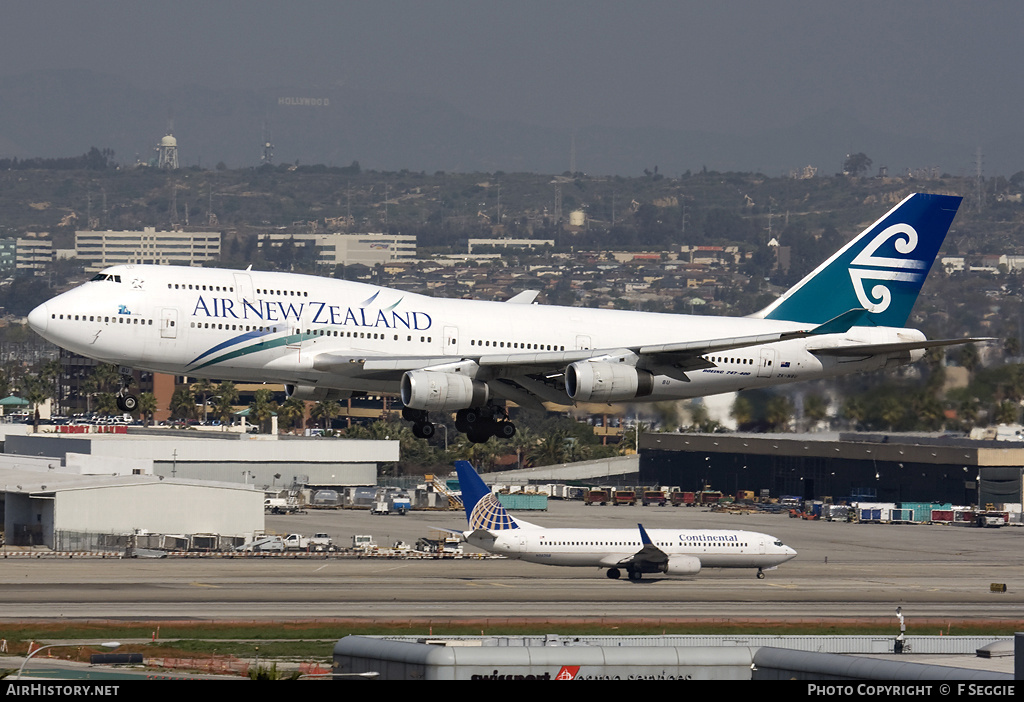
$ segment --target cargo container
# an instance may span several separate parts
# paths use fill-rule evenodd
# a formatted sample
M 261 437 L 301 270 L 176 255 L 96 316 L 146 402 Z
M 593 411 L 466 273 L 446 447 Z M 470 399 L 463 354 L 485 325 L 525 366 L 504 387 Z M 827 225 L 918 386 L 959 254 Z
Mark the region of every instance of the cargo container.
M 887 523 L 891 521 L 892 511 L 896 507 L 895 503 L 884 503 L 863 501 L 856 503 L 857 514 L 860 521 L 865 522 L 878 522 Z
M 595 488 L 587 491 L 584 496 L 584 505 L 592 505 L 596 504 L 601 505 L 606 505 L 609 500 L 609 494 L 607 490 L 599 488 Z
M 693 506 L 695 499 L 695 495 L 693 492 L 683 491 L 673 491 L 670 496 L 670 502 L 673 507 L 677 507 L 681 505 L 686 506 Z
M 546 511 L 548 507 L 548 496 L 543 494 L 515 493 L 517 494 L 498 494 L 497 497 L 502 506 L 509 510 L 523 510 Z
M 667 503 L 667 498 L 665 492 L 662 490 L 644 490 L 642 501 L 643 506 L 648 506 L 652 504 L 656 504 L 659 506 L 665 506 Z
M 622 505 L 631 506 L 636 504 L 636 494 L 635 490 L 629 489 L 616 489 L 613 493 L 613 504 L 616 506 Z
M 695 494 L 695 503 L 702 505 L 710 505 L 718 503 L 722 498 L 723 494 L 719 491 L 702 491 Z
M 845 505 L 826 505 L 823 511 L 823 517 L 828 521 L 849 521 L 851 514 L 851 510 L 849 506 Z

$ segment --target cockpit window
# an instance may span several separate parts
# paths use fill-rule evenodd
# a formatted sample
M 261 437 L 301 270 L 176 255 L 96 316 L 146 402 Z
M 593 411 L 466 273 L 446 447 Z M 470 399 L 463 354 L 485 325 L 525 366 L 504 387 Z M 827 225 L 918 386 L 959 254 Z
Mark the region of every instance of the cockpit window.
M 111 282 L 120 283 L 121 279 L 120 275 L 107 274 L 103 273 L 99 273 L 89 280 L 94 281 L 107 281 Z

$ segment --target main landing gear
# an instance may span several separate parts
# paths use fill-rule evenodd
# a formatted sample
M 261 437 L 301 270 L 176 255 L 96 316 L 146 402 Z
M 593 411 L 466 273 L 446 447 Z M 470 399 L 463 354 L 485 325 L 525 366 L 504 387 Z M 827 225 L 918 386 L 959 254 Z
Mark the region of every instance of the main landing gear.
M 509 439 L 516 435 L 516 425 L 509 420 L 504 409 L 492 406 L 462 409 L 456 413 L 455 425 L 458 431 L 465 433 L 472 443 L 483 443 L 493 436 L 502 439 Z M 435 434 L 435 425 L 429 421 L 428 411 L 405 407 L 402 411 L 402 418 L 413 423 L 413 434 L 419 438 L 429 438 Z
M 629 580 L 636 582 L 642 580 L 642 571 L 635 569 L 627 568 L 627 576 Z M 606 574 L 609 579 L 619 579 L 621 574 L 619 568 L 609 568 Z
M 128 413 L 133 413 L 138 407 L 139 398 L 135 395 L 129 392 L 133 379 L 131 368 L 122 367 L 119 369 L 120 379 L 120 388 L 116 395 L 116 403 L 119 410 Z

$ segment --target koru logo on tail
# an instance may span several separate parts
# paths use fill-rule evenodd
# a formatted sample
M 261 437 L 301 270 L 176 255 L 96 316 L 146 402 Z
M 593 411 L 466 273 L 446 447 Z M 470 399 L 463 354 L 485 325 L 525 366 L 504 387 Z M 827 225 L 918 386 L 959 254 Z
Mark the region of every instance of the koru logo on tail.
M 877 251 L 890 239 L 895 238 L 893 245 L 898 254 L 910 255 L 918 246 L 918 235 L 915 229 L 906 223 L 898 223 L 887 228 L 877 235 L 853 260 L 849 272 L 858 301 L 871 313 L 879 313 L 887 310 L 892 301 L 892 291 L 883 283 L 872 286 L 869 294 L 866 288 L 865 280 L 919 283 L 924 280 L 928 266 L 928 261 L 911 258 L 893 258 L 875 255 Z M 852 266 L 869 266 L 872 268 L 856 268 Z

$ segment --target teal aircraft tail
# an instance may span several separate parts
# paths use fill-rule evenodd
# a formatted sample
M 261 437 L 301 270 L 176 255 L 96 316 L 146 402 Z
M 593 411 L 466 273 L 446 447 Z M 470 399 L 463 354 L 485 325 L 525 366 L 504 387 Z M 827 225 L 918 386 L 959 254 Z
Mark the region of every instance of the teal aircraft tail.
M 904 327 L 928 273 L 959 207 L 962 197 L 931 194 L 912 194 L 821 265 L 768 307 L 751 316 L 762 318 L 820 324 L 853 309 L 866 309 L 867 313 L 856 324 L 860 326 Z

